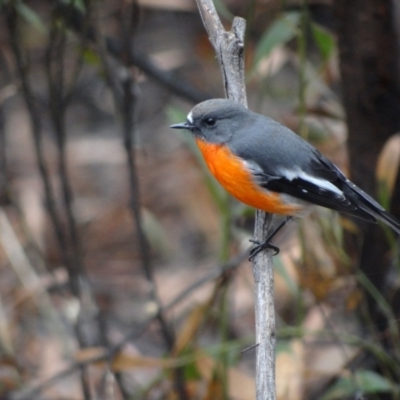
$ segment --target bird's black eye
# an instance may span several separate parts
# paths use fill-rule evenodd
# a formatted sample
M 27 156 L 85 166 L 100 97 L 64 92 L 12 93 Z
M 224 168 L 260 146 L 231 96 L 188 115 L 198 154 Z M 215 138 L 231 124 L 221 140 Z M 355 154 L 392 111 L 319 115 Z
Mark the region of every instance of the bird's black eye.
M 206 125 L 210 127 L 215 125 L 216 121 L 216 119 L 211 117 L 209 119 L 208 117 L 205 121 Z

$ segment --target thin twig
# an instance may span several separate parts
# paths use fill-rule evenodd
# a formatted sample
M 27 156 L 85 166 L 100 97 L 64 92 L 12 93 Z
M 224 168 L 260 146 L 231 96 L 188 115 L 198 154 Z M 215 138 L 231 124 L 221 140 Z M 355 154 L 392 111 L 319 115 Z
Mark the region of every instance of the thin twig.
M 72 264 L 70 274 L 71 280 L 78 291 L 81 307 L 81 314 L 77 321 L 76 328 L 79 341 L 81 347 L 100 345 L 108 348 L 107 327 L 100 311 L 86 274 L 82 253 L 82 246 L 72 207 L 73 199 L 73 192 L 67 171 L 66 148 L 66 129 L 65 112 L 73 90 L 72 86 L 77 79 L 82 63 L 82 54 L 73 73 L 72 82 L 68 92 L 64 86 L 67 78 L 64 69 L 64 57 L 66 50 L 66 26 L 58 24 L 53 25 L 53 31 L 46 56 L 46 66 L 48 82 L 51 96 L 51 114 L 55 129 L 59 154 L 59 171 L 64 202 L 67 218 L 72 254 Z M 89 343 L 85 330 L 89 325 L 97 343 Z M 118 384 L 123 393 L 124 389 L 121 381 L 117 379 Z M 82 42 L 85 43 L 87 39 L 84 28 Z M 73 7 L 69 6 L 66 17 L 72 12 Z M 90 11 L 90 3 L 86 2 L 87 13 Z
M 0 98 L 0 204 L 5 203 L 8 199 L 8 194 L 9 190 L 8 185 L 7 150 L 6 152 L 7 146 L 6 135 L 4 127 L 5 123 L 5 115 L 4 111 L 3 106 Z
M 175 343 L 175 336 L 165 316 L 161 300 L 159 297 L 156 285 L 154 279 L 153 267 L 151 261 L 149 245 L 144 231 L 140 203 L 140 191 L 135 157 L 134 140 L 136 121 L 136 109 L 135 82 L 129 69 L 131 65 L 131 54 L 133 50 L 132 38 L 132 27 L 125 23 L 123 18 L 122 25 L 122 33 L 124 48 L 120 59 L 125 60 L 126 65 L 110 63 L 107 55 L 104 51 L 104 40 L 102 34 L 96 36 L 100 38 L 98 49 L 101 58 L 107 73 L 107 79 L 113 94 L 115 103 L 120 113 L 122 121 L 122 132 L 127 160 L 129 179 L 129 183 L 131 191 L 130 206 L 136 227 L 137 238 L 141 259 L 142 269 L 150 285 L 150 296 L 157 306 L 156 318 L 161 328 L 162 336 L 168 350 L 172 350 Z M 184 376 L 182 368 L 178 368 L 175 372 L 175 385 L 181 400 L 187 399 L 188 397 L 184 383 Z M 130 15 L 129 22 L 135 19 Z M 131 10 L 136 6 L 131 4 Z
M 87 295 L 90 286 L 83 281 L 83 268 L 79 240 L 76 223 L 72 211 L 72 205 L 73 199 L 67 171 L 67 164 L 65 147 L 66 141 L 65 113 L 66 109 L 66 104 L 64 100 L 64 84 L 65 80 L 64 65 L 64 55 L 66 47 L 66 39 L 65 32 L 54 25 L 50 35 L 50 40 L 46 55 L 46 63 L 49 86 L 51 115 L 55 129 L 59 155 L 59 171 L 63 197 L 71 242 L 68 241 L 68 236 L 64 231 L 61 220 L 56 209 L 55 198 L 50 182 L 49 172 L 45 162 L 43 147 L 41 117 L 37 105 L 37 101 L 30 84 L 16 27 L 18 20 L 15 9 L 9 5 L 7 21 L 11 45 L 16 62 L 18 74 L 21 82 L 23 96 L 26 103 L 31 121 L 38 166 L 44 187 L 45 197 L 50 218 L 53 224 L 61 251 L 62 260 L 70 276 L 69 282 L 72 293 L 80 299 L 81 306 L 86 303 L 81 295 Z M 93 328 L 93 324 L 79 318 L 77 322 L 77 336 L 80 346 L 84 347 L 87 341 L 83 332 L 82 323 Z M 91 399 L 88 374 L 82 370 L 81 379 L 85 399 Z M 104 331 L 97 329 L 97 337 Z M 53 55 L 56 61 L 52 67 Z
M 134 65 L 144 72 L 148 76 L 154 79 L 175 94 L 193 103 L 198 103 L 212 97 L 208 94 L 203 92 L 195 87 L 189 82 L 182 77 L 171 71 L 166 71 L 161 69 L 145 54 L 141 52 L 131 50 L 128 55 L 129 59 L 128 61 L 130 65 Z M 59 11 L 59 14 L 66 18 L 66 22 L 70 28 L 74 29 L 78 33 L 87 35 L 88 39 L 97 44 L 99 39 L 96 34 L 96 30 L 92 27 L 85 24 L 83 14 L 75 8 L 65 15 L 65 8 L 72 9 L 65 2 L 58 1 L 56 6 Z M 119 60 L 123 58 L 125 49 L 123 43 L 115 37 L 108 36 L 100 39 L 105 41 L 105 46 L 108 53 Z
M 158 295 L 155 284 L 153 267 L 151 262 L 148 242 L 144 232 L 140 203 L 140 195 L 138 178 L 135 158 L 134 156 L 135 152 L 133 144 L 135 101 L 133 93 L 134 90 L 132 77 L 128 77 L 123 84 L 124 92 L 124 101 L 123 120 L 124 128 L 123 126 L 124 144 L 127 158 L 129 177 L 129 182 L 131 190 L 131 198 L 130 203 L 136 226 L 136 231 L 138 236 L 139 250 L 141 255 L 142 267 L 144 273 L 151 286 L 151 297 L 156 302 L 159 312 L 157 318 L 162 329 L 164 338 L 168 349 L 172 349 L 174 344 L 174 336 L 163 314 L 161 301 Z
M 6 115 L 4 109 L 4 105 L 8 99 L 14 96 L 17 92 L 17 88 L 15 84 L 11 83 L 1 87 L 0 92 L 0 204 L 8 203 L 9 199 L 8 165 L 7 160 L 7 142 L 5 129 Z M 0 50 L 0 72 L 3 76 L 4 81 L 11 82 L 12 80 L 11 72 L 8 67 L 3 51 Z
M 173 350 L 175 343 L 175 333 L 165 317 L 162 303 L 159 297 L 154 277 L 154 273 L 153 266 L 151 262 L 149 245 L 144 231 L 142 217 L 140 202 L 140 194 L 137 167 L 135 158 L 134 139 L 136 124 L 136 107 L 135 82 L 130 73 L 122 83 L 124 100 L 122 109 L 124 144 L 127 157 L 128 170 L 129 174 L 129 182 L 131 190 L 131 208 L 136 225 L 136 232 L 138 237 L 139 249 L 141 256 L 142 268 L 151 288 L 151 297 L 157 306 L 157 320 L 161 328 L 163 338 L 169 351 Z M 130 56 L 133 51 L 132 32 L 133 28 L 130 23 L 122 25 L 122 32 L 125 51 L 126 67 L 130 66 Z M 174 376 L 175 386 L 180 399 L 184 400 L 188 399 L 188 395 L 185 384 L 184 370 L 178 367 L 174 372 Z M 134 11 L 135 5 L 135 1 L 129 9 Z M 134 20 L 131 14 L 129 21 Z
M 55 330 L 63 336 L 64 334 L 63 323 L 55 308 L 49 295 L 44 289 L 38 276 L 17 236 L 15 231 L 4 209 L 0 206 L 0 243 L 9 261 L 18 277 L 29 293 L 38 295 L 32 297 L 38 302 L 39 310 L 44 311 L 44 316 L 48 319 L 50 331 Z
M 273 277 L 272 258 L 270 252 L 257 254 L 254 260 L 253 269 L 255 284 L 256 342 L 257 346 L 256 361 L 256 391 L 258 400 L 275 400 L 275 343 L 276 339 L 273 288 Z M 226 96 L 247 106 L 245 82 L 244 57 L 243 53 L 244 49 L 245 20 L 236 17 L 233 21 L 232 30 L 227 32 L 220 21 L 212 0 L 197 0 L 198 7 L 204 24 L 216 53 L 220 64 Z M 255 226 L 255 239 L 260 242 L 264 242 L 271 227 L 272 217 L 257 210 Z
M 24 100 L 26 104 L 30 119 L 36 158 L 38 168 L 43 184 L 47 209 L 56 234 L 61 253 L 62 259 L 65 266 L 69 265 L 69 259 L 67 247 L 67 240 L 62 228 L 61 220 L 57 212 L 55 204 L 55 198 L 51 184 L 48 170 L 46 165 L 43 148 L 42 133 L 42 127 L 40 113 L 37 106 L 33 92 L 26 73 L 26 68 L 17 30 L 17 13 L 13 7 L 9 6 L 7 9 L 8 14 L 6 19 L 10 42 L 16 63 L 18 77 L 21 83 L 21 87 Z
M 27 107 L 31 122 L 31 126 L 33 135 L 35 152 L 39 171 L 43 183 L 47 208 L 51 220 L 54 228 L 60 249 L 63 262 L 66 268 L 70 271 L 70 263 L 71 259 L 68 250 L 68 244 L 67 237 L 63 230 L 61 220 L 56 209 L 54 193 L 50 183 L 49 173 L 46 164 L 43 149 L 41 117 L 36 105 L 35 97 L 28 79 L 24 59 L 21 50 L 22 47 L 20 43 L 17 28 L 18 17 L 15 9 L 11 5 L 7 8 L 8 14 L 6 19 L 10 42 L 15 59 L 19 78 L 21 82 L 23 96 Z M 90 399 L 90 392 L 85 372 L 81 371 L 81 380 L 84 393 L 86 399 Z M 79 286 L 71 284 L 74 282 L 70 280 L 72 292 L 76 292 Z
M 73 195 L 67 170 L 67 164 L 65 147 L 66 145 L 66 136 L 65 115 L 66 109 L 64 101 L 64 82 L 65 78 L 64 69 L 64 60 L 66 41 L 66 33 L 63 27 L 58 26 L 59 22 L 53 21 L 53 26 L 49 35 L 49 44 L 47 48 L 45 57 L 46 75 L 48 82 L 50 98 L 49 103 L 51 118 L 53 123 L 58 153 L 58 168 L 65 210 L 66 212 L 71 249 L 70 263 L 67 266 L 70 277 L 70 282 L 73 293 L 80 298 L 80 281 L 82 274 L 81 252 L 75 219 L 72 210 Z
M 82 253 L 78 230 L 72 208 L 73 202 L 73 194 L 67 169 L 66 141 L 67 137 L 65 116 L 67 108 L 65 98 L 64 89 L 66 77 L 64 68 L 66 47 L 66 27 L 53 19 L 52 26 L 49 36 L 49 44 L 46 51 L 45 62 L 50 99 L 50 113 L 54 128 L 58 154 L 58 169 L 61 186 L 62 197 L 67 220 L 68 235 L 70 240 L 70 262 L 67 266 L 69 277 L 69 283 L 72 293 L 79 299 L 80 307 L 80 314 L 77 319 L 75 329 L 79 344 L 81 348 L 96 344 L 89 342 L 89 335 L 85 334 L 85 326 L 91 326 L 97 340 L 101 335 L 104 339 L 105 333 L 93 318 L 93 314 L 98 312 L 90 286 L 86 279 L 82 257 Z M 81 381 L 84 397 L 87 400 L 92 398 L 90 386 L 90 376 L 87 368 L 81 366 Z M 92 307 L 96 309 L 93 313 Z

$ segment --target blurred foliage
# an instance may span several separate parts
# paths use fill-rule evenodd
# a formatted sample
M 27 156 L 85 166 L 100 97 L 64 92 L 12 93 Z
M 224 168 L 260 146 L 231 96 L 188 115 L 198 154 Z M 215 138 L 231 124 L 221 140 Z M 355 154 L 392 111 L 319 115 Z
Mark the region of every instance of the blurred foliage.
M 0 81 L 0 109 L 12 122 L 0 131 L 7 139 L 7 180 L 11 200 L 2 206 L 0 223 L 1 263 L 0 304 L 1 396 L 36 398 L 40 391 L 46 399 L 93 397 L 84 391 L 87 378 L 95 395 L 116 399 L 220 399 L 254 399 L 252 275 L 244 253 L 252 234 L 253 212 L 231 199 L 209 173 L 191 135 L 166 132 L 167 123 L 183 122 L 192 104 L 179 101 L 180 84 L 220 97 L 221 93 L 219 69 L 214 58 L 208 60 L 201 45 L 205 36 L 195 8 L 173 1 L 169 11 L 149 3 L 74 0 L 54 2 L 0 1 L 3 41 L 1 64 L 15 76 Z M 374 288 L 373 277 L 359 274 L 357 254 L 346 241 L 362 242 L 362 235 L 352 222 L 321 208 L 299 225 L 297 236 L 294 222 L 278 239 L 282 252 L 274 259 L 278 326 L 277 372 L 278 398 L 289 400 L 316 398 L 328 400 L 385 393 L 399 399 L 400 355 L 398 317 L 392 303 Z M 249 102 L 252 108 L 278 119 L 307 138 L 344 170 L 348 170 L 345 152 L 346 131 L 341 103 L 336 92 L 339 82 L 336 36 L 313 19 L 304 3 L 300 10 L 284 9 L 280 2 L 247 1 L 243 8 L 230 2 L 217 1 L 216 6 L 227 22 L 237 13 L 253 13 L 247 44 Z M 394 135 L 382 152 L 377 170 L 382 204 L 389 206 L 400 163 L 398 135 Z M 82 248 L 81 298 L 69 286 L 71 279 L 61 255 L 63 245 L 71 252 L 68 219 L 72 217 L 78 227 L 78 248 Z M 56 209 L 67 242 L 59 244 L 45 214 L 50 203 L 40 189 L 43 177 L 28 180 L 41 155 L 47 166 Z M 132 170 L 120 133 L 134 114 L 128 130 L 138 147 L 133 153 L 139 186 L 137 191 L 129 189 L 127 174 Z M 378 323 L 365 314 L 365 302 L 358 284 L 370 294 L 385 317 L 384 339 L 376 327 Z M 44 126 L 39 131 L 43 154 L 33 153 L 30 134 L 34 121 L 28 102 L 33 102 Z M 65 128 L 67 147 L 56 152 L 57 128 L 49 116 L 56 100 L 65 119 L 56 120 Z M 68 179 L 74 196 L 70 217 L 60 187 Z M 15 17 L 18 46 L 13 50 L 6 22 Z M 146 255 L 139 240 L 141 227 L 150 251 L 148 269 L 141 269 Z M 140 223 L 130 214 L 129 201 L 139 206 Z M 39 370 L 45 386 L 31 391 Z M 387 233 L 394 255 L 398 252 L 393 233 Z M 69 168 L 61 175 L 59 157 L 65 158 Z M 18 95 L 6 90 L 10 84 L 20 89 Z M 31 85 L 32 96 L 22 89 L 25 83 Z M 23 64 L 18 71 L 17 49 Z M 256 16 L 269 14 L 268 23 Z M 81 380 L 71 374 L 82 371 Z
M 389 393 L 399 392 L 400 388 L 398 385 L 394 385 L 388 380 L 374 372 L 365 370 L 358 370 L 353 376 L 345 377 L 341 377 L 327 392 L 320 400 L 332 400 L 343 399 L 343 398 L 356 396 L 361 393 L 366 394 Z
M 268 57 L 270 54 L 276 47 L 284 45 L 298 35 L 299 29 L 299 25 L 301 17 L 301 14 L 297 12 L 291 12 L 289 13 L 283 13 L 281 17 L 276 20 L 263 35 L 257 45 L 254 58 L 255 68 L 263 57 Z
M 336 48 L 335 41 L 332 34 L 326 29 L 322 27 L 316 23 L 312 23 L 311 26 L 312 32 L 321 54 L 324 60 L 328 61 L 331 56 Z

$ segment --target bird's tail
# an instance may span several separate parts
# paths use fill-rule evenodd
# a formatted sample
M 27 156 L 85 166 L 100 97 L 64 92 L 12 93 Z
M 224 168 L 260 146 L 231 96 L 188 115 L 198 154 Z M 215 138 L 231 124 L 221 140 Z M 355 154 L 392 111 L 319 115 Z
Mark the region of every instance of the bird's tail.
M 400 221 L 388 212 L 378 203 L 371 197 L 353 183 L 348 181 L 345 190 L 345 195 L 349 197 L 355 205 L 356 205 L 360 212 L 352 214 L 368 221 L 371 221 L 371 217 L 376 220 L 380 220 L 381 221 L 393 229 L 396 233 L 400 234 Z
M 394 217 L 394 216 L 389 213 L 385 211 L 380 211 L 374 215 L 377 219 L 381 221 L 390 227 L 396 232 L 400 235 L 400 221 Z

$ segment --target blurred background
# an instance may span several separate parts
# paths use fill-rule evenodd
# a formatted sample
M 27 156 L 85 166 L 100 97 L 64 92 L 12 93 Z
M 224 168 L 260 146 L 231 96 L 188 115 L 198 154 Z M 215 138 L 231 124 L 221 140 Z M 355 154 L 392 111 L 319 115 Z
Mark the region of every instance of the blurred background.
M 224 95 L 220 69 L 193 0 L 28 0 L 0 0 L 0 399 L 225 399 L 254 400 L 254 316 L 252 267 L 246 259 L 254 224 L 254 211 L 230 198 L 209 174 L 190 135 L 169 129 L 170 124 L 183 121 L 195 103 Z M 358 184 L 400 219 L 400 187 L 398 176 L 400 157 L 400 6 L 396 0 L 287 0 L 214 0 L 224 26 L 229 30 L 234 15 L 247 19 L 245 51 L 249 108 L 280 121 L 317 147 Z M 398 238 L 386 227 L 361 223 L 320 208 L 306 219 L 289 225 L 276 240 L 282 251 L 274 258 L 277 325 L 277 399 L 400 399 L 399 270 Z

